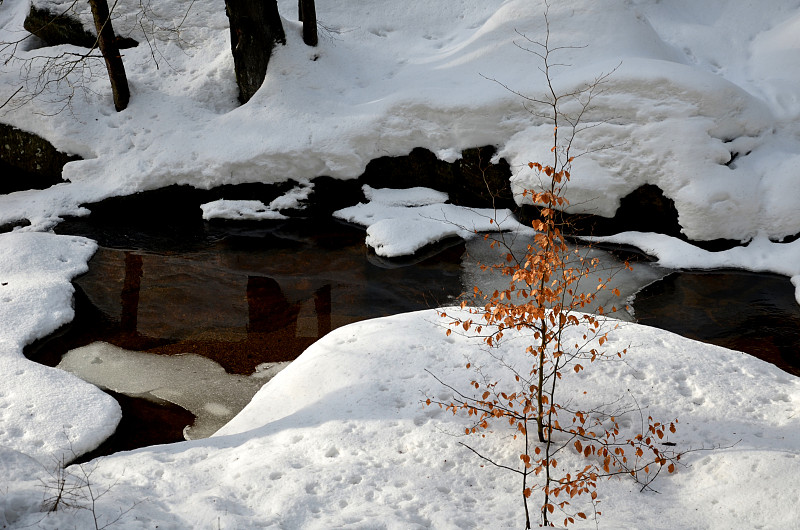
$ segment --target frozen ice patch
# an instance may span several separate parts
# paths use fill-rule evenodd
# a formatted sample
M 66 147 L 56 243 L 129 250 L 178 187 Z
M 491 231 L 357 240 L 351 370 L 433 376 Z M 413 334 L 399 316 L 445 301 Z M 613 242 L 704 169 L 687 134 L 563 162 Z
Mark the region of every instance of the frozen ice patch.
M 247 376 L 228 374 L 218 363 L 195 354 L 165 356 L 126 350 L 104 342 L 96 342 L 87 346 L 72 350 L 65 355 L 58 367 L 73 373 L 86 381 L 123 394 L 147 398 L 157 402 L 162 400 L 171 402 L 193 413 L 196 417 L 195 423 L 183 432 L 187 440 L 211 436 L 249 402 L 253 395 L 284 365 L 274 366 L 254 376 Z
M 779 243 L 771 241 L 764 234 L 760 234 L 744 246 L 735 247 L 724 251 L 710 252 L 673 237 L 661 234 L 634 232 L 624 232 L 612 236 L 598 237 L 586 237 L 585 240 L 622 244 L 630 244 L 659 259 L 658 265 L 665 267 L 699 269 L 734 268 L 758 272 L 769 272 L 789 276 L 796 289 L 796 299 L 800 304 L 800 239 L 789 243 Z

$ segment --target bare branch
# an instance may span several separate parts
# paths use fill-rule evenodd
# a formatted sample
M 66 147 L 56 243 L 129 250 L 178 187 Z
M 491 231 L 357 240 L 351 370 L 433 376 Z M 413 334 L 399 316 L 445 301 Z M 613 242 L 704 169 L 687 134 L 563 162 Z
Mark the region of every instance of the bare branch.
M 74 96 L 82 94 L 86 97 L 95 93 L 89 88 L 91 83 L 100 74 L 104 63 L 103 54 L 97 53 L 100 47 L 100 36 L 111 27 L 112 20 L 118 16 L 119 0 L 114 0 L 109 7 L 107 16 L 97 23 L 97 36 L 91 46 L 84 52 L 63 51 L 53 52 L 45 48 L 33 54 L 24 55 L 20 53 L 21 45 L 34 35 L 27 33 L 16 41 L 0 42 L 0 50 L 4 64 L 18 64 L 23 87 L 14 92 L 0 108 L 18 109 L 36 99 L 42 99 L 55 106 L 54 110 L 43 115 L 55 115 L 71 108 Z M 137 25 L 141 30 L 150 49 L 152 59 L 158 69 L 160 61 L 168 62 L 159 47 L 159 41 L 166 40 L 176 42 L 182 47 L 189 45 L 183 38 L 181 31 L 196 0 L 190 0 L 180 20 L 175 23 L 160 23 L 151 5 L 153 0 L 138 0 L 139 9 L 136 15 Z M 47 27 L 73 12 L 78 4 L 78 0 L 73 0 L 42 27 Z M 119 52 L 111 50 L 105 54 L 118 61 Z M 117 77 L 124 67 L 118 66 Z
M 480 453 L 470 446 L 460 441 L 459 444 L 465 447 L 476 455 L 480 458 L 496 467 L 508 470 L 522 475 L 526 474 L 524 472 L 514 468 L 501 464 L 497 463 L 491 459 L 484 455 Z

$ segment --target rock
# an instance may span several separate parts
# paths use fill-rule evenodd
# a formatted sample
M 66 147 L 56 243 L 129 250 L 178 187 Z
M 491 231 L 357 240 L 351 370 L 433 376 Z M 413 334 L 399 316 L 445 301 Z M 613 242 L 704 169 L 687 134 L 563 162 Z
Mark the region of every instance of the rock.
M 497 208 L 515 208 L 509 185 L 511 173 L 509 164 L 502 158 L 495 165 L 490 161 L 496 150 L 493 145 L 463 150 L 461 159 L 451 163 L 440 160 L 429 150 L 422 148 L 415 148 L 408 155 L 392 157 L 380 157 L 369 162 L 359 181 L 377 188 L 408 188 L 416 186 L 429 187 L 449 194 L 451 203 L 471 207 L 491 207 L 493 199 Z
M 62 181 L 61 176 L 63 166 L 68 162 L 82 159 L 78 156 L 66 154 L 58 150 L 46 140 L 35 134 L 20 130 L 12 126 L 0 123 L 0 181 L 0 193 L 8 193 L 28 189 L 43 189 L 58 183 Z
M 721 239 L 706 241 L 689 240 L 683 233 L 679 221 L 678 212 L 673 200 L 665 196 L 662 190 L 656 185 L 644 184 L 620 200 L 620 205 L 614 217 L 610 218 L 588 214 L 564 214 L 564 219 L 568 226 L 566 233 L 578 236 L 599 236 L 610 235 L 626 231 L 654 232 L 669 235 L 691 243 L 696 246 L 711 251 L 719 251 L 728 249 L 741 245 L 740 241 Z M 528 224 L 538 216 L 538 209 L 530 205 L 520 207 L 517 213 L 521 222 Z
M 613 218 L 609 218 L 586 214 L 576 214 L 566 216 L 573 232 L 582 235 L 608 235 L 624 231 L 635 231 L 660 233 L 679 238 L 683 237 L 678 219 L 678 213 L 673 200 L 665 196 L 662 190 L 656 185 L 646 184 L 641 186 L 620 200 L 620 205 Z M 527 212 L 526 217 L 531 215 Z
M 97 35 L 87 30 L 80 21 L 67 14 L 54 13 L 46 9 L 41 9 L 31 5 L 30 12 L 26 18 L 23 25 L 26 30 L 40 38 L 50 46 L 68 44 L 88 48 L 96 47 Z M 137 46 L 138 42 L 134 39 L 123 37 L 117 37 L 116 41 L 118 48 L 125 49 Z
M 88 48 L 93 47 L 97 37 L 85 29 L 80 21 L 65 14 L 60 16 L 46 9 L 41 9 L 31 5 L 30 12 L 24 22 L 24 28 L 44 41 L 51 46 L 63 44 L 70 44 Z

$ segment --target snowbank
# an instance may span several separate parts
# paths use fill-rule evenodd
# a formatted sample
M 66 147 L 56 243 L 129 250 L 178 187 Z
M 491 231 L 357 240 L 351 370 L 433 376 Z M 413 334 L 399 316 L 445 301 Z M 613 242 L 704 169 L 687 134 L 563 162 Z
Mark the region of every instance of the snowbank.
M 707 269 L 730 268 L 741 269 L 757 272 L 770 272 L 789 276 L 796 287 L 796 299 L 800 304 L 800 239 L 790 243 L 778 243 L 770 241 L 765 235 L 759 235 L 746 246 L 733 248 L 725 251 L 709 252 L 667 235 L 635 232 L 625 232 L 613 236 L 585 238 L 588 240 L 633 245 L 650 255 L 658 258 L 657 265 L 672 268 Z
M 26 453 L 50 468 L 63 460 L 68 461 L 94 448 L 113 433 L 121 416 L 121 412 L 115 400 L 95 387 L 61 370 L 46 367 L 28 360 L 21 354 L 24 346 L 51 333 L 73 319 L 71 278 L 88 270 L 87 262 L 96 249 L 95 242 L 82 238 L 39 233 L 0 234 L 0 357 L 0 415 L 0 446 Z
M 487 367 L 490 359 L 475 339 L 454 334 L 446 338 L 442 320 L 431 310 L 352 324 L 328 334 L 267 384 L 238 416 L 212 438 L 118 454 L 99 461 L 92 477 L 97 488 L 111 488 L 96 506 L 101 523 L 130 508 L 119 523 L 128 528 L 185 528 L 218 525 L 223 528 L 519 528 L 523 516 L 517 477 L 483 463 L 458 443 L 468 441 L 507 465 L 516 466 L 519 453 L 500 424 L 486 439 L 460 437 L 468 420 L 421 404 L 427 395 L 446 400 L 449 394 L 426 370 L 466 393 L 474 373 L 464 368 L 467 360 Z M 742 528 L 747 527 L 792 528 L 800 517 L 795 500 L 800 491 L 794 478 L 800 470 L 800 414 L 800 381 L 770 365 L 740 353 L 687 340 L 667 332 L 631 324 L 611 333 L 610 348 L 631 347 L 624 362 L 602 362 L 562 379 L 562 394 L 589 406 L 635 397 L 646 416 L 679 421 L 677 434 L 668 437 L 680 449 L 706 449 L 686 456 L 678 474 L 660 477 L 655 486 L 659 493 L 640 493 L 636 484 L 626 479 L 599 483 L 601 528 Z M 81 525 L 91 522 L 89 511 L 62 511 L 48 516 L 38 524 L 45 528 Z M 515 364 L 524 363 L 525 338 L 511 335 L 495 353 Z M 32 512 L 18 519 L 19 526 L 40 520 L 44 514 Z M 580 460 L 564 454 L 558 467 L 583 465 Z M 636 414 L 622 424 L 634 430 L 640 420 Z
M 184 18 L 178 42 L 169 31 L 156 30 L 150 42 L 124 52 L 133 94 L 130 109 L 115 114 L 100 64 L 66 111 L 54 116 L 68 92 L 48 94 L 22 108 L 6 108 L 2 120 L 45 136 L 59 148 L 87 158 L 67 165 L 63 175 L 70 183 L 47 190 L 0 197 L 0 224 L 27 217 L 35 230 L 52 225 L 58 215 L 85 213 L 79 204 L 177 183 L 204 188 L 238 182 L 306 181 L 320 174 L 349 179 L 362 173 L 367 162 L 379 156 L 403 154 L 420 145 L 449 158 L 464 148 L 493 143 L 518 172 L 513 183 L 519 187 L 535 185 L 524 168 L 529 160 L 547 160 L 551 125 L 527 112 L 520 98 L 488 78 L 534 98 L 544 95 L 545 85 L 534 56 L 514 45 L 544 39 L 543 3 L 524 0 L 460 1 L 445 8 L 440 2 L 373 0 L 357 7 L 344 0 L 325 1 L 317 7 L 323 37 L 317 49 L 302 45 L 294 0 L 279 1 L 289 42 L 276 50 L 264 85 L 249 104 L 238 108 L 225 11 L 213 0 L 197 0 L 186 15 L 184 2 L 151 4 L 147 19 L 163 29 Z M 566 46 L 554 59 L 570 66 L 553 70 L 555 89 L 566 92 L 618 67 L 584 119 L 592 127 L 579 135 L 576 150 L 590 153 L 578 159 L 568 195 L 575 209 L 611 216 L 622 197 L 644 183 L 656 184 L 675 201 L 686 236 L 700 240 L 722 238 L 746 241 L 760 233 L 775 239 L 800 232 L 800 212 L 795 203 L 800 195 L 797 82 L 795 27 L 800 19 L 799 0 L 778 0 L 765 7 L 744 1 L 673 2 L 612 0 L 601 3 L 586 1 L 552 4 L 549 15 L 551 48 Z M 117 32 L 145 41 L 136 3 L 120 3 Z M 25 3 L 4 6 L 1 34 L 5 40 L 17 36 Z M 0 100 L 8 96 L 21 85 L 19 65 L 12 62 L 0 69 Z M 39 5 L 67 6 L 67 0 L 36 0 Z M 79 3 L 80 19 L 89 24 L 88 6 Z M 21 59 L 44 51 L 19 51 Z

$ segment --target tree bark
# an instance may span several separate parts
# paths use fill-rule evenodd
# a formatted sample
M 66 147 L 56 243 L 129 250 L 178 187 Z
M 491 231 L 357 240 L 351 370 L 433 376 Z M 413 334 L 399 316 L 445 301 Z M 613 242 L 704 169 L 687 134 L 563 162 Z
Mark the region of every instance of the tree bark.
M 263 83 L 272 51 L 277 43 L 285 44 L 286 38 L 279 14 L 276 0 L 226 0 L 226 12 L 230 22 L 231 46 L 237 82 L 240 92 L 239 97 L 240 103 L 246 103 L 253 96 Z
M 97 43 L 105 62 L 112 90 L 115 107 L 118 112 L 123 110 L 129 105 L 130 93 L 124 66 L 116 40 L 110 16 L 107 0 L 89 0 L 98 36 Z
M 299 0 L 300 19 L 303 23 L 303 40 L 306 45 L 311 46 L 317 46 L 318 42 L 317 24 L 315 8 L 315 0 Z

